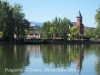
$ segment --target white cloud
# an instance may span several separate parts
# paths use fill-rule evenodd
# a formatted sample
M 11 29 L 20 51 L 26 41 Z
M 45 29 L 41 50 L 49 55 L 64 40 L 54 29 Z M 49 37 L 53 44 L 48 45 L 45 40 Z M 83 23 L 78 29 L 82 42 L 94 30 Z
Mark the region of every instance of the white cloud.
M 61 14 L 59 14 L 58 17 L 61 17 Z

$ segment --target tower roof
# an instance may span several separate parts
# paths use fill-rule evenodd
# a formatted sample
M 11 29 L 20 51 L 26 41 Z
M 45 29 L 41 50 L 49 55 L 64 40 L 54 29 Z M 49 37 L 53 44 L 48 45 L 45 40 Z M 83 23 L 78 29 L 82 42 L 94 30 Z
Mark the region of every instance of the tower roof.
M 80 11 L 79 10 L 77 17 L 78 18 L 83 18 Z

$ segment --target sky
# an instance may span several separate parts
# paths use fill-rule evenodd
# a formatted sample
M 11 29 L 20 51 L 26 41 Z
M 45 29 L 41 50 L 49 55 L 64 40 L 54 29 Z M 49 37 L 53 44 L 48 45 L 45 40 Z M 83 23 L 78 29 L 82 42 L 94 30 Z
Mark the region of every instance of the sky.
M 22 5 L 23 7 L 23 14 L 24 12 L 26 16 L 24 17 L 30 21 L 40 22 L 51 21 L 56 17 L 64 18 L 65 17 L 71 20 L 71 22 L 76 22 L 76 18 L 79 11 L 80 9 L 81 14 L 83 17 L 83 22 L 84 26 L 92 27 L 96 27 L 97 24 L 95 22 L 95 17 L 96 11 L 99 7 L 100 3 L 100 0 L 7 0 L 11 5 L 15 5 L 13 4 L 18 3 Z

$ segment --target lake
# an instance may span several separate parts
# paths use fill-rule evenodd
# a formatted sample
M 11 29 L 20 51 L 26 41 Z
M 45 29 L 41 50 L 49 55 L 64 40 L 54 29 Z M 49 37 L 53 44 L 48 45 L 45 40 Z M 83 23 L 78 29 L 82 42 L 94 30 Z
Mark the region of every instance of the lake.
M 100 75 L 100 46 L 99 44 L 89 45 L 90 44 L 84 45 L 54 45 L 51 44 L 47 45 L 0 45 L 0 75 Z

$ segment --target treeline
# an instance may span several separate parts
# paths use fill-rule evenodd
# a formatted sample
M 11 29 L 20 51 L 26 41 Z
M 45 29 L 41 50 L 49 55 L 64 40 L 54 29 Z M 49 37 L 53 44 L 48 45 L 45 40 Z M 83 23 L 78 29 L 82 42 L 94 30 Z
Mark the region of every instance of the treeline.
M 59 37 L 59 36 L 63 39 L 65 39 L 69 36 L 67 36 L 69 33 L 69 26 L 71 23 L 69 19 L 65 18 L 62 18 L 64 19 L 58 18 L 57 17 L 51 22 L 49 21 L 45 22 L 41 28 L 44 34 L 43 36 L 44 38 L 53 39 L 54 35 L 55 37 Z
M 79 28 L 76 26 L 72 26 L 72 25 L 71 21 L 67 18 L 63 18 L 63 19 L 55 17 L 56 18 L 51 21 L 52 22 L 48 21 L 44 22 L 43 26 L 41 27 L 41 31 L 42 30 L 44 34 L 43 33 L 43 38 L 52 39 L 59 38 L 60 37 L 62 39 L 66 39 L 75 40 L 79 38 Z M 96 28 L 88 27 L 84 27 L 84 33 L 82 37 L 82 39 L 89 40 L 92 38 L 95 40 L 96 40 L 100 39 L 100 7 L 95 11 L 97 12 L 95 16 L 95 20 L 97 24 Z
M 21 11 L 23 10 L 21 5 L 19 4 L 14 4 L 13 6 L 8 3 L 10 2 L 4 1 L 0 1 L 0 30 L 2 33 L 2 39 L 5 41 L 13 41 L 15 36 L 17 40 L 18 40 L 25 37 L 25 29 L 28 29 L 30 24 L 30 22 L 26 19 L 25 18 L 25 14 Z
M 66 18 L 63 18 L 63 19 L 55 17 L 55 19 L 53 19 L 51 23 L 50 21 L 44 22 L 44 23 L 42 27 L 41 28 L 41 29 L 43 32 L 44 33 L 43 38 L 52 39 L 60 38 L 61 39 L 68 39 L 75 40 L 79 38 L 79 28 L 77 26 L 73 26 L 70 20 Z M 87 38 L 85 37 L 89 38 L 88 35 L 88 30 L 86 30 L 86 33 L 85 31 L 84 36 L 81 37 L 83 38 Z

